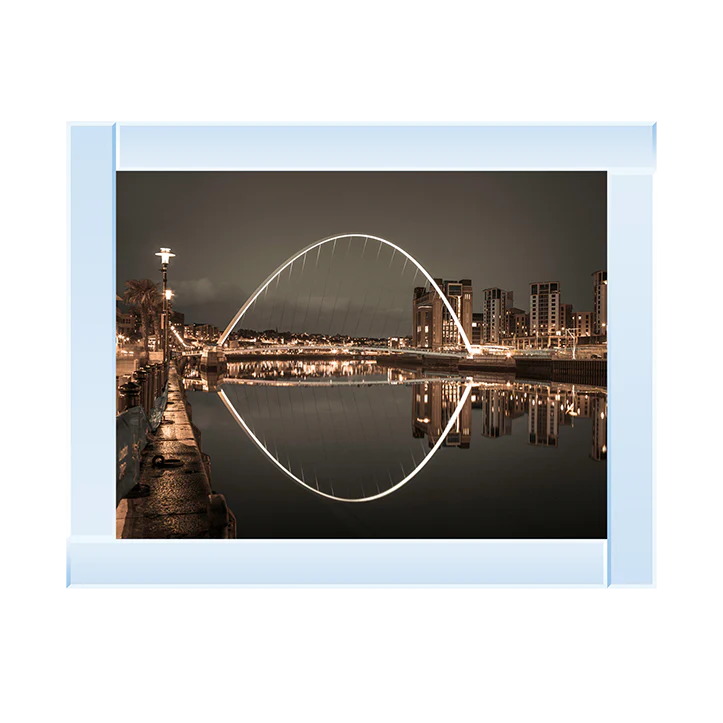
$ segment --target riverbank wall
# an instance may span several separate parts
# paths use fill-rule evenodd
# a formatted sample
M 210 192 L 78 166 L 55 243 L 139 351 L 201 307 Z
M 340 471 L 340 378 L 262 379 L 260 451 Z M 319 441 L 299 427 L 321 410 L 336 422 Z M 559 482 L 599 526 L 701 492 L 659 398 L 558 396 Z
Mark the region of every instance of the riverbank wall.
M 168 399 L 163 421 L 144 450 L 141 459 L 139 496 L 139 490 L 121 499 L 116 512 L 116 535 L 118 539 L 221 538 L 236 538 L 236 520 L 226 503 L 224 496 L 214 492 L 211 485 L 211 459 L 202 452 L 201 433 L 192 422 L 192 409 L 186 397 L 178 371 L 171 365 L 168 383 Z M 168 465 L 168 460 L 177 460 L 173 466 Z
M 379 356 L 376 360 L 378 365 L 386 367 L 408 369 L 422 371 L 435 371 L 455 373 L 460 372 L 478 372 L 511 375 L 515 374 L 515 363 L 514 359 L 503 357 L 491 356 L 472 359 L 465 359 L 453 357 L 435 357 L 423 355 L 393 355 L 389 356 Z
M 585 359 L 579 360 L 530 357 L 510 357 L 490 356 L 465 359 L 409 355 L 405 356 L 378 357 L 377 362 L 380 366 L 397 367 L 421 372 L 425 371 L 458 372 L 477 375 L 482 374 L 502 375 L 519 380 L 546 381 L 607 387 L 607 359 Z
M 564 359 L 546 359 L 518 357 L 516 361 L 516 375 L 517 379 L 541 380 L 577 384 L 582 384 L 601 387 L 607 387 L 607 360 L 591 359 L 578 360 Z

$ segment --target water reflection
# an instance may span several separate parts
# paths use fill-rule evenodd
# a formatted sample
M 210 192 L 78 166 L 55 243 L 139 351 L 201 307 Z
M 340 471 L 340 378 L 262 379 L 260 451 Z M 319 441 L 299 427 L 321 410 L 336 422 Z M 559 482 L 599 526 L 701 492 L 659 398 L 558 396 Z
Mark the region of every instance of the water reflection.
M 256 361 L 230 362 L 228 366 L 228 378 L 243 379 L 275 380 L 279 379 L 303 381 L 324 378 L 338 377 L 343 378 L 357 378 L 380 373 L 375 361 L 325 359 L 311 360 L 296 360 L 276 361 L 272 360 Z
M 416 438 L 427 437 L 430 449 L 434 446 L 459 406 L 466 384 L 459 378 L 445 381 L 425 381 L 415 386 L 412 391 L 412 435 Z M 471 395 L 464 402 L 451 430 L 443 441 L 444 447 L 457 447 L 461 449 L 468 449 L 471 441 Z
M 523 383 L 511 380 L 509 375 L 464 376 L 378 367 L 374 361 L 325 359 L 244 361 L 229 364 L 227 375 L 209 374 L 190 363 L 184 372 L 184 383 L 189 390 L 217 391 L 228 412 L 269 461 L 293 481 L 324 497 L 344 501 L 373 501 L 393 492 L 414 478 L 441 447 L 469 450 L 473 443 L 472 409 L 481 410 L 480 436 L 493 440 L 513 436 L 513 420 L 528 415 L 526 444 L 538 447 L 557 448 L 560 442 L 560 426 L 574 426 L 576 419 L 592 419 L 591 459 L 598 461 L 606 460 L 606 395 L 603 389 L 553 383 Z M 411 436 L 402 441 L 399 408 L 411 399 Z
M 512 375 L 465 375 L 383 367 L 367 360 L 291 360 L 230 362 L 226 377 L 209 377 L 189 362 L 183 377 L 188 392 L 207 390 L 212 394 L 192 393 L 193 421 L 203 433 L 204 450 L 212 459 L 214 488 L 224 493 L 239 522 L 240 537 L 295 538 L 377 537 L 386 538 L 604 538 L 606 529 L 606 446 L 607 400 L 605 389 L 554 383 L 516 381 Z

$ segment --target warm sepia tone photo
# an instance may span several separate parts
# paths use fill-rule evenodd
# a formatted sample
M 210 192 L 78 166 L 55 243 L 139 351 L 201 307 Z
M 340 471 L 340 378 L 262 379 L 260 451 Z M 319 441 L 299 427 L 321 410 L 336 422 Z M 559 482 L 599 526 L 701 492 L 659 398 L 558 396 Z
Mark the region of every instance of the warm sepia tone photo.
M 117 172 L 116 382 L 118 453 L 116 535 L 123 538 L 384 539 L 601 539 L 606 537 L 607 369 L 606 173 L 590 172 L 136 172 Z

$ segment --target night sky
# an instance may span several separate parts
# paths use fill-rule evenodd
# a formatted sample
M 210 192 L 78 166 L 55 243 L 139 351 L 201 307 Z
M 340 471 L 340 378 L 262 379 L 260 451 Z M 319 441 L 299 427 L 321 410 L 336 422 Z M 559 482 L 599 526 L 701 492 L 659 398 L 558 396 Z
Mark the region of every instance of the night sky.
M 296 251 L 323 237 L 350 232 L 379 236 L 397 244 L 417 259 L 433 277 L 473 279 L 475 312 L 481 310 L 483 289 L 493 286 L 514 291 L 515 305 L 529 311 L 529 282 L 560 281 L 562 303 L 572 303 L 577 311 L 592 311 L 592 272 L 606 268 L 606 173 L 595 172 L 117 172 L 117 290 L 121 296 L 126 278 L 160 278 L 155 251 L 168 245 L 176 255 L 169 268 L 169 285 L 175 292 L 174 307 L 186 314 L 186 323 L 211 323 L 223 329 L 244 301 L 270 273 Z M 329 247 L 318 261 L 307 256 L 308 265 L 292 274 L 239 326 L 382 335 L 411 332 L 411 299 L 413 286 L 422 284 L 411 263 L 404 269 L 400 255 L 393 259 L 390 250 L 340 244 L 332 258 Z M 353 322 L 360 315 L 368 327 Z

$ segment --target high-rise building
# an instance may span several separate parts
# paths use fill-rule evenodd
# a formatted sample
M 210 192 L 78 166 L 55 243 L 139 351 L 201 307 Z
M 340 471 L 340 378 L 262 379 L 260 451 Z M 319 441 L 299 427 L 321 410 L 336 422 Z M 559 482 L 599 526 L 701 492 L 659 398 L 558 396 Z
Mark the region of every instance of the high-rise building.
M 529 336 L 529 314 L 522 309 L 511 307 L 506 310 L 506 330 L 505 334 L 506 338 L 525 337 Z
M 452 346 L 457 347 L 464 345 L 460 333 L 449 311 L 439 295 L 433 288 L 417 287 L 414 289 L 413 308 L 413 346 L 435 349 Z M 471 340 L 472 332 L 472 289 L 471 280 L 450 281 L 435 279 L 436 284 L 440 287 L 459 319 L 467 337 Z
M 513 295 L 513 291 L 505 291 L 499 288 L 488 288 L 483 291 L 483 306 L 482 343 L 499 343 L 501 339 L 505 334 L 506 328 L 506 309 L 512 306 Z
M 593 336 L 607 337 L 607 273 L 604 269 L 593 273 Z
M 480 345 L 482 337 L 483 313 L 473 313 L 472 328 L 472 332 L 471 343 L 474 345 Z
M 574 331 L 577 337 L 590 337 L 592 334 L 592 326 L 593 312 L 587 311 L 583 312 L 576 312 L 573 314 L 574 320 Z
M 560 299 L 560 282 L 538 282 L 530 284 L 530 335 L 540 338 L 555 336 L 562 328 L 562 319 Z
M 573 305 L 571 304 L 561 304 L 561 319 L 562 329 L 573 330 L 575 326 L 574 322 Z

